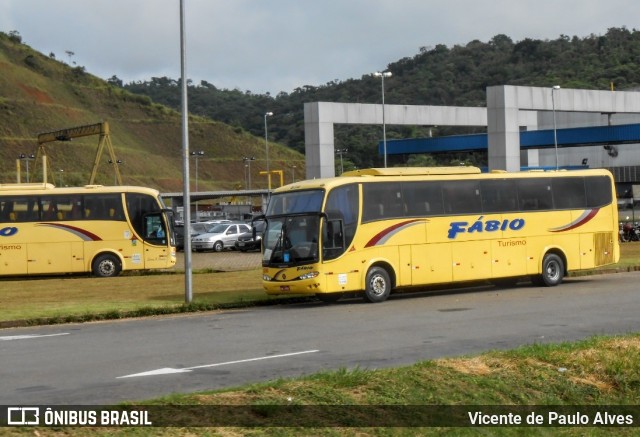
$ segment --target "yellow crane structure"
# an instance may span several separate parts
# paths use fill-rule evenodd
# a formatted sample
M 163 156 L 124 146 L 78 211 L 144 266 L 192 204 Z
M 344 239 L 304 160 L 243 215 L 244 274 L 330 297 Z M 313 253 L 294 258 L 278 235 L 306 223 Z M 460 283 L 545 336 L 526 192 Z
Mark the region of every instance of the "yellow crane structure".
M 43 169 L 43 182 L 47 183 L 47 162 L 45 144 L 50 142 L 59 141 L 70 141 L 74 138 L 96 135 L 99 135 L 99 141 L 89 181 L 89 185 L 94 185 L 100 160 L 106 145 L 111 160 L 110 162 L 114 165 L 115 177 L 119 185 L 123 185 L 117 159 L 111 142 L 109 126 L 108 122 L 104 121 L 100 123 L 69 128 L 50 132 L 42 133 L 38 135 L 38 150 L 35 159 L 36 164 L 41 156 L 42 157 Z
M 283 186 L 284 184 L 283 170 L 270 170 L 269 172 L 265 171 L 260 171 L 259 174 L 262 175 L 267 175 L 268 177 L 268 189 L 271 190 L 272 186 L 271 178 L 272 174 L 278 175 L 280 180 L 280 186 Z

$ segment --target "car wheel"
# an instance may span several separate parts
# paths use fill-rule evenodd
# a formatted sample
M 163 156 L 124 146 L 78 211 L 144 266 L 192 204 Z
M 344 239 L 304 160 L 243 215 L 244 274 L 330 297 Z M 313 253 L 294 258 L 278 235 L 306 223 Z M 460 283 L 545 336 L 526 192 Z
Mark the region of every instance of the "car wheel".
M 220 241 L 216 241 L 213 246 L 213 250 L 216 252 L 220 252 L 223 250 L 224 246 L 222 242 Z

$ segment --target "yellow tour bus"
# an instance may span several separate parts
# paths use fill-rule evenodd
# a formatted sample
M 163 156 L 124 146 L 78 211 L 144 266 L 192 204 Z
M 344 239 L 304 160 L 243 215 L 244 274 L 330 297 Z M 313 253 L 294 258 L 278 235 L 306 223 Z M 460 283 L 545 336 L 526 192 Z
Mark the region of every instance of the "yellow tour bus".
M 70 188 L 55 188 L 52 184 L 0 184 L 0 276 L 19 275 L 63 274 L 89 272 L 98 277 L 114 277 L 124 270 L 161 269 L 173 267 L 177 263 L 171 211 L 166 210 L 158 191 L 142 187 L 113 186 L 109 187 L 94 185 Z
M 617 262 L 619 258 L 617 207 L 614 183 L 611 173 L 598 169 L 567 171 L 533 171 L 509 173 L 501 171 L 485 173 L 474 167 L 440 167 L 436 168 L 396 168 L 355 170 L 334 178 L 300 181 L 274 190 L 263 218 L 267 225 L 262 238 L 263 287 L 268 294 L 314 294 L 321 300 L 328 302 L 337 300 L 345 293 L 361 292 L 367 302 L 385 301 L 393 290 L 428 285 L 485 280 L 508 283 L 529 276 L 535 284 L 554 286 L 560 284 L 567 272 L 593 268 Z

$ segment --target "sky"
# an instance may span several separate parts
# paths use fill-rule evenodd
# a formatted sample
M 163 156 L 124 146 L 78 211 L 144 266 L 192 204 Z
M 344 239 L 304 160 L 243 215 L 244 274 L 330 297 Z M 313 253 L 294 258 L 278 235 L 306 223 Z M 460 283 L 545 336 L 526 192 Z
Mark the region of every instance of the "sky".
M 505 34 L 515 42 L 528 38 L 553 40 L 563 35 L 583 37 L 603 34 L 611 27 L 638 28 L 640 21 L 640 9 L 636 0 L 185 0 L 184 4 L 186 76 L 197 84 L 204 80 L 222 89 L 237 89 L 258 94 L 290 93 L 300 86 L 320 86 L 333 81 L 343 81 L 386 69 L 390 63 L 418 54 L 422 47 L 465 45 L 474 40 L 489 42 L 494 35 Z M 85 67 L 86 71 L 104 79 L 116 76 L 126 83 L 164 76 L 175 79 L 181 78 L 180 23 L 180 0 L 0 0 L 0 32 L 18 31 L 23 42 L 46 55 L 53 53 L 57 59 L 72 65 Z

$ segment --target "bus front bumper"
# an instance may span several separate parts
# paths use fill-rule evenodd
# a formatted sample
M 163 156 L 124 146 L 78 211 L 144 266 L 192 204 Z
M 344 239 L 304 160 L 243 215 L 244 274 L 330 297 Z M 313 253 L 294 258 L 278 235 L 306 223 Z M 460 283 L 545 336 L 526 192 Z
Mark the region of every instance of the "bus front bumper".
M 313 277 L 305 278 L 295 277 L 294 279 L 288 280 L 286 274 L 278 273 L 278 277 L 275 278 L 269 274 L 268 269 L 263 269 L 263 286 L 267 294 L 272 295 L 303 294 L 308 294 L 313 295 L 324 292 L 326 288 L 326 281 L 319 275 Z M 296 276 L 292 274 L 291 276 Z

